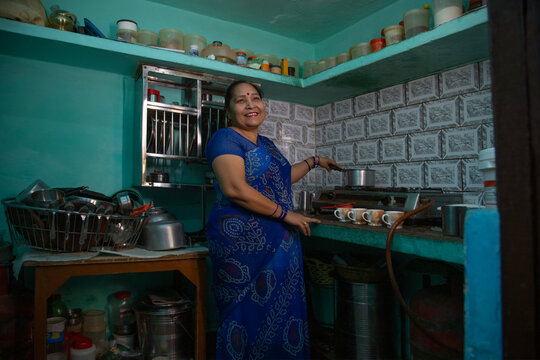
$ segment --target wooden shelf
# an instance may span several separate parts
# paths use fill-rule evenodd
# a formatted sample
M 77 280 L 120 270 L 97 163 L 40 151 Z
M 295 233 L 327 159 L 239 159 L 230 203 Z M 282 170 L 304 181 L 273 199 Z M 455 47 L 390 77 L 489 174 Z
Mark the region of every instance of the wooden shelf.
M 248 80 L 261 84 L 269 98 L 311 106 L 323 105 L 453 68 L 489 58 L 488 24 L 487 9 L 484 7 L 415 37 L 387 47 L 378 52 L 361 57 L 322 72 L 307 79 L 300 79 L 247 68 L 183 54 L 169 50 L 126 43 L 47 28 L 0 18 L 0 40 L 3 45 L 0 54 L 69 65 L 89 69 L 133 76 L 139 64 L 143 63 Z

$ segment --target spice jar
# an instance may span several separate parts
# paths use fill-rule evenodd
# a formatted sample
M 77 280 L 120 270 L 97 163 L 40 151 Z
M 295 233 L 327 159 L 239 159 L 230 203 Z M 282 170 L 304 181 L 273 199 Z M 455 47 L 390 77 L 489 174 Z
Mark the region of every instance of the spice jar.
M 268 61 L 267 60 L 263 60 L 261 68 L 264 71 L 269 71 L 270 69 L 270 65 Z
M 239 52 L 241 51 L 237 52 L 236 51 L 237 59 L 237 65 L 244 66 L 244 67 L 247 66 L 247 60 L 246 53 L 244 52 Z
M 281 67 L 278 65 L 271 65 L 270 68 L 270 72 L 277 74 L 281 74 Z
M 375 38 L 370 41 L 372 53 L 378 51 L 382 49 L 386 46 L 385 39 L 383 38 Z
M 288 72 L 288 62 L 287 58 L 283 58 L 281 62 L 281 67 L 282 75 L 289 75 Z

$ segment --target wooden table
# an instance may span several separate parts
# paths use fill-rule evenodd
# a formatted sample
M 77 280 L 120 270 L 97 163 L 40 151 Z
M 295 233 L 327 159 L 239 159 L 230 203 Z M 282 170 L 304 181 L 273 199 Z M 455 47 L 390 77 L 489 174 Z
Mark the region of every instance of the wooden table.
M 190 252 L 180 255 L 169 255 L 157 258 L 137 258 L 118 256 L 100 255 L 87 260 L 67 261 L 26 261 L 22 266 L 35 268 L 34 305 L 34 359 L 46 359 L 46 333 L 47 299 L 72 276 L 77 276 L 149 272 L 172 271 L 177 270 L 196 286 L 196 325 L 195 358 L 201 360 L 206 359 L 205 348 L 206 331 L 205 327 L 206 283 L 206 258 L 208 254 L 208 250 Z

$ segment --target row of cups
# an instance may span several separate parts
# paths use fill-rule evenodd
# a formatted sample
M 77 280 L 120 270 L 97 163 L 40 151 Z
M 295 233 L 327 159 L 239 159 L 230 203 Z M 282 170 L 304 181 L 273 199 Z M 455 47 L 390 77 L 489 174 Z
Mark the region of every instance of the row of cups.
M 404 211 L 387 211 L 380 209 L 354 208 L 343 207 L 344 208 L 339 208 L 334 211 L 334 215 L 338 218 L 340 222 L 345 222 L 350 221 L 354 224 L 366 224 L 370 226 L 381 226 L 385 225 L 389 228 L 392 227 L 397 220 L 404 215 Z M 396 229 L 400 229 L 404 226 L 400 224 Z

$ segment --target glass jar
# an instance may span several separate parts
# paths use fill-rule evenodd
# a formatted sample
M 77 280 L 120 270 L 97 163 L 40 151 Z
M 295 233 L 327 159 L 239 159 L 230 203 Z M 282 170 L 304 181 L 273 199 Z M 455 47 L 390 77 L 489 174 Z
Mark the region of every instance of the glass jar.
M 83 312 L 83 336 L 91 338 L 97 349 L 97 353 L 100 354 L 105 351 L 106 343 L 106 339 L 107 325 L 105 321 L 105 311 L 101 310 L 87 310 Z
M 109 297 L 108 311 L 109 313 L 109 323 L 111 334 L 127 335 L 132 334 L 136 331 L 136 322 L 134 313 L 132 307 L 133 303 L 130 291 L 118 291 Z
M 239 52 L 241 51 L 237 52 L 236 51 L 237 61 L 237 65 L 238 65 L 246 67 L 247 65 L 247 57 L 245 52 Z

